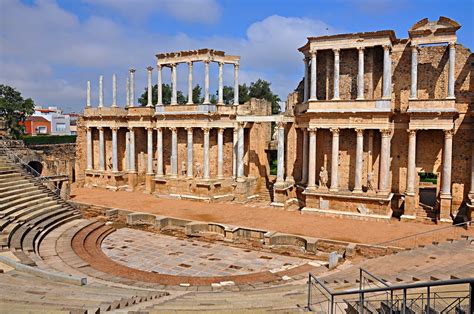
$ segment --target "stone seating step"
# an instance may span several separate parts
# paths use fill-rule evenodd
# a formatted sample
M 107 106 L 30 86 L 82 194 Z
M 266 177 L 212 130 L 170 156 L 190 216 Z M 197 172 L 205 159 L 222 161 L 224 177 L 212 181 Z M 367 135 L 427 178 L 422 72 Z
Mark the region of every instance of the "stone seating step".
M 17 180 L 16 180 L 8 182 L 5 182 L 1 183 L 0 181 L 0 188 L 3 188 L 11 186 L 15 184 L 17 184 L 23 182 L 28 182 L 30 181 L 22 177 L 21 177 Z
M 31 182 L 24 180 L 26 181 L 16 181 L 9 185 L 5 187 L 1 187 L 0 189 L 0 193 L 6 192 L 8 191 L 20 189 L 24 187 L 34 186 L 34 184 L 30 183 Z
M 12 172 L 14 173 L 6 173 L 0 174 L 0 183 L 4 182 L 8 182 L 13 181 L 22 176 L 21 174 L 17 172 Z
M 46 195 L 35 187 L 26 191 L 22 191 L 15 195 L 8 196 L 2 199 L 2 203 L 7 204 L 17 204 L 23 200 L 23 198 L 31 196 L 41 196 Z M 3 205 L 2 209 L 6 207 L 4 206 Z M 11 206 L 13 205 L 8 205 Z
M 18 198 L 7 203 L 4 203 L 0 205 L 0 211 L 2 212 L 16 205 L 21 205 L 30 201 L 32 201 L 49 198 L 49 196 L 45 195 L 42 193 L 38 193 L 38 194 L 23 196 L 18 197 Z
M 9 235 L 9 247 L 16 249 L 21 249 L 21 245 L 23 238 L 28 231 L 33 228 L 37 225 L 50 219 L 56 219 L 53 217 L 68 217 L 74 214 L 74 212 L 68 210 L 63 208 L 59 205 L 61 207 L 54 209 L 42 213 L 36 217 L 32 219 L 27 220 L 27 221 L 17 228 L 11 231 Z
M 7 191 L 0 192 L 0 201 L 2 202 L 14 199 L 20 195 L 29 194 L 29 192 L 38 190 L 36 186 L 32 185 L 27 185 L 29 186 L 22 186 L 10 189 L 11 190 Z
M 0 213 L 0 216 L 4 218 L 7 217 L 11 220 L 13 220 L 31 212 L 32 212 L 58 204 L 57 201 L 51 199 L 47 197 L 23 204 L 15 206 L 6 211 Z
M 53 229 L 65 223 L 70 221 L 81 217 L 81 214 L 78 212 L 67 212 L 67 214 L 54 216 L 38 225 L 37 225 L 26 234 L 23 239 L 22 244 L 22 249 L 28 252 L 32 252 L 36 246 L 35 242 L 40 235 L 44 233 L 46 234 Z

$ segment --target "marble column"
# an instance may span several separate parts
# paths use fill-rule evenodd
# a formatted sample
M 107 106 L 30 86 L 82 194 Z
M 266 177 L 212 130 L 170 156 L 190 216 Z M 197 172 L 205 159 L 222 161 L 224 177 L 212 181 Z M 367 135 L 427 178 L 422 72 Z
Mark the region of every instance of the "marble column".
M 356 135 L 357 133 L 356 142 L 356 157 L 355 162 L 356 160 L 355 175 L 355 183 L 353 192 L 356 193 L 362 193 L 362 183 L 363 161 L 363 148 L 364 130 L 362 129 L 356 129 Z
M 147 175 L 153 175 L 153 128 L 148 126 L 147 131 Z
M 358 51 L 358 66 L 357 87 L 357 99 L 360 100 L 364 99 L 364 48 L 359 46 Z
M 151 90 L 153 89 L 152 82 L 152 73 L 153 67 L 149 66 L 145 69 L 147 69 L 147 107 L 153 107 L 152 98 L 153 91 Z
M 126 82 L 126 107 L 129 107 L 130 105 L 130 81 L 129 77 L 127 77 Z
M 316 135 L 317 129 L 315 128 L 308 128 L 309 136 L 309 157 L 308 170 L 307 168 L 308 174 L 308 182 L 307 187 L 313 189 L 316 187 Z
M 244 123 L 239 123 L 238 134 L 238 150 L 237 171 L 237 178 L 242 180 L 244 177 Z
M 334 81 L 333 100 L 339 100 L 340 98 L 339 88 L 340 68 L 340 51 L 339 49 L 335 49 L 333 50 L 334 54 Z
M 317 52 L 312 50 L 311 55 L 311 80 L 310 93 L 310 97 L 309 101 L 316 101 L 317 99 Z
M 135 139 L 135 132 L 134 128 L 130 127 L 129 130 L 130 141 L 129 146 L 129 172 L 135 173 L 137 172 L 135 158 L 136 160 Z
M 193 103 L 193 63 L 194 62 L 191 61 L 187 62 L 188 66 L 188 96 L 187 103 L 188 105 L 192 105 Z
M 236 127 L 234 128 L 233 129 L 233 147 L 232 151 L 233 155 L 233 169 L 232 174 L 233 178 L 236 178 L 237 176 L 237 168 L 238 150 L 238 128 Z
M 379 188 L 379 193 L 389 193 L 390 165 L 390 148 L 391 134 L 391 130 L 388 129 L 380 130 L 381 134 L 381 141 L 380 164 Z
M 220 128 L 218 129 L 217 138 L 218 151 L 217 154 L 217 178 L 222 180 L 223 176 L 223 138 L 225 129 L 224 128 Z
M 129 105 L 130 107 L 134 107 L 135 93 L 135 78 L 134 72 L 135 74 L 135 70 L 136 69 L 132 68 L 128 71 L 130 71 L 130 98 Z
M 285 180 L 284 176 L 285 168 L 284 170 L 285 151 L 284 130 L 285 132 L 284 123 L 280 122 L 277 122 L 278 139 L 277 156 L 277 177 L 276 182 L 279 183 L 283 183 Z
M 455 97 L 455 43 L 449 43 L 449 63 L 448 84 L 448 94 L 447 98 L 450 99 L 454 99 Z
M 130 171 L 130 133 L 127 131 L 125 134 L 125 168 L 127 172 Z
M 203 178 L 205 179 L 209 179 L 210 177 L 209 158 L 209 139 L 210 129 L 208 128 L 202 128 L 204 136 L 203 143 L 203 159 L 204 163 L 203 168 Z
M 239 72 L 239 64 L 234 64 L 234 105 L 239 105 L 239 80 L 238 76 Z
M 171 80 L 172 90 L 171 101 L 171 105 L 176 105 L 177 103 L 177 65 L 175 64 L 171 64 Z
M 407 130 L 409 135 L 408 152 L 407 174 L 406 191 L 406 195 L 415 195 L 416 173 L 416 134 L 417 130 L 413 129 L 409 129 L 411 130 Z
M 223 62 L 219 62 L 218 81 L 218 104 L 222 105 L 224 104 L 223 95 L 223 68 L 224 64 Z
M 412 46 L 411 61 L 411 86 L 410 99 L 417 99 L 417 76 L 418 56 L 418 46 Z
M 204 61 L 205 68 L 205 72 L 204 91 L 204 104 L 208 104 L 210 103 L 209 92 L 209 65 L 210 61 L 206 60 L 207 61 Z
M 307 183 L 308 179 L 308 134 L 307 129 L 301 129 L 303 136 L 303 140 L 302 159 L 303 159 L 302 164 L 302 176 L 301 174 L 302 182 L 303 184 Z
M 161 177 L 164 175 L 163 166 L 163 130 L 161 127 L 157 127 L 159 128 L 156 128 L 157 132 L 157 170 L 156 177 Z
M 178 147 L 177 128 L 175 127 L 171 127 L 170 129 L 172 133 L 171 154 L 171 176 L 176 178 L 178 174 Z
M 187 133 L 187 177 L 189 178 L 193 178 L 193 129 L 192 127 L 188 127 L 187 129 L 186 127 Z
M 392 75 L 391 70 L 391 55 L 390 51 L 391 47 L 387 45 L 382 46 L 384 50 L 383 67 L 383 93 L 382 97 L 385 99 L 390 99 L 391 97 L 391 79 Z
M 332 133 L 332 146 L 331 167 L 331 180 L 330 191 L 337 192 L 339 188 L 338 181 L 338 177 L 339 155 L 339 137 L 340 129 L 338 128 L 331 128 L 330 130 Z
M 155 105 L 159 106 L 163 105 L 162 98 L 162 67 L 161 65 L 157 65 L 157 104 Z
M 112 134 L 112 171 L 114 172 L 118 172 L 118 163 L 117 146 L 118 148 L 117 141 L 117 137 L 118 127 L 113 127 L 111 128 Z
M 90 108 L 91 106 L 91 82 L 89 81 L 87 81 L 87 85 L 86 102 L 86 108 Z
M 112 79 L 112 107 L 117 107 L 117 85 L 116 74 L 113 74 Z
M 303 102 L 307 102 L 309 97 L 309 59 L 305 57 L 303 60 L 304 62 L 304 97 Z
M 92 134 L 92 130 L 90 127 L 86 127 L 87 148 L 87 170 L 93 170 L 93 153 Z
M 444 196 L 451 196 L 451 182 L 452 160 L 452 152 L 453 138 L 454 130 L 445 130 L 444 144 L 443 155 L 442 180 L 441 195 Z
M 103 81 L 103 77 L 102 74 L 99 78 L 99 102 L 98 107 L 101 108 L 104 106 L 104 98 Z
M 102 127 L 98 127 L 99 133 L 99 170 L 104 171 L 105 169 L 105 148 L 104 135 L 104 131 Z

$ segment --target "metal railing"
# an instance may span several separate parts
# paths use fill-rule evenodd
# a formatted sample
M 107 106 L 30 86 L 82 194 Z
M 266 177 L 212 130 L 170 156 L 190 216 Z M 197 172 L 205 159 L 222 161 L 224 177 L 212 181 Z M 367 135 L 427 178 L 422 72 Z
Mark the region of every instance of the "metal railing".
M 316 310 L 321 313 L 380 313 L 401 313 L 405 314 L 418 313 L 451 313 L 455 311 L 459 313 L 474 313 L 474 278 L 457 279 L 438 281 L 424 282 L 396 285 L 389 285 L 383 280 L 361 268 L 359 289 L 342 291 L 334 291 L 321 280 L 310 273 L 308 277 L 308 296 L 307 309 L 311 311 Z M 363 275 L 368 275 L 373 283 L 381 283 L 383 287 L 362 288 Z M 319 294 L 315 295 L 314 287 Z M 450 290 L 453 286 L 457 290 Z
M 424 244 L 430 244 L 434 242 L 440 242 L 444 241 L 449 237 L 453 239 L 457 239 L 461 237 L 469 227 L 473 221 L 464 222 L 443 227 L 402 237 L 382 242 L 375 245 L 382 246 L 388 246 L 412 249 Z
M 4 155 L 10 160 L 14 163 L 20 166 L 22 170 L 31 175 L 32 178 L 37 182 L 43 185 L 49 189 L 59 197 L 60 195 L 60 188 L 51 180 L 43 176 L 39 173 L 33 168 L 25 162 L 13 151 L 7 147 L 4 143 L 0 142 L 0 151 L 3 151 Z

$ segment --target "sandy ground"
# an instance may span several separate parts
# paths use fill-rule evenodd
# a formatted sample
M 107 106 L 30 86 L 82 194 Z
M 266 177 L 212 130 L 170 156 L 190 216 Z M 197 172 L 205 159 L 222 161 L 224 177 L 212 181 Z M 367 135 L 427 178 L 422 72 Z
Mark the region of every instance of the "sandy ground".
M 232 225 L 250 227 L 295 234 L 353 242 L 374 244 L 422 232 L 446 227 L 446 225 L 436 225 L 413 222 L 400 222 L 394 219 L 389 222 L 362 221 L 350 219 L 323 217 L 310 214 L 302 214 L 296 211 L 292 212 L 269 207 L 252 207 L 244 205 L 221 203 L 208 203 L 174 199 L 160 198 L 141 192 L 129 192 L 121 191 L 115 192 L 99 189 L 78 188 L 73 187 L 71 195 L 73 201 L 144 212 L 185 219 L 217 222 Z M 449 232 L 444 232 L 446 237 L 452 236 L 452 227 Z M 474 234 L 472 228 L 469 233 Z M 459 229 L 457 233 L 464 231 Z

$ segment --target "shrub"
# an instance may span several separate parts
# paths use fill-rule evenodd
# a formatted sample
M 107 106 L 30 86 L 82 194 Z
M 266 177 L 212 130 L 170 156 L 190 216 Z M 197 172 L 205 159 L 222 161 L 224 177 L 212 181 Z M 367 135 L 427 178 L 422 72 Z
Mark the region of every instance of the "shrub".
M 37 145 L 56 144 L 75 143 L 76 141 L 76 135 L 43 135 L 39 136 L 23 136 L 23 140 L 26 146 L 27 145 Z

